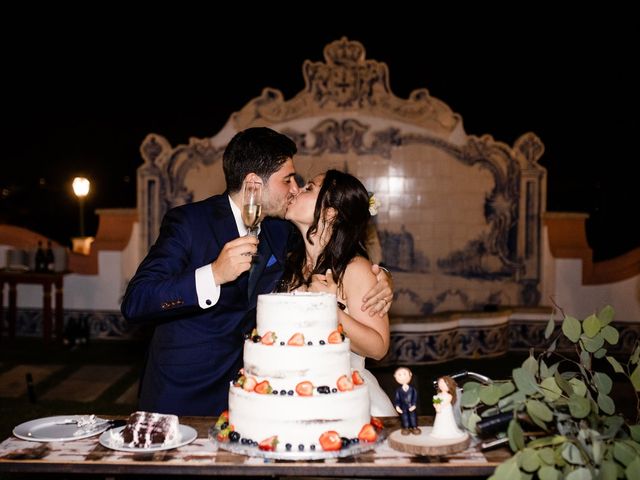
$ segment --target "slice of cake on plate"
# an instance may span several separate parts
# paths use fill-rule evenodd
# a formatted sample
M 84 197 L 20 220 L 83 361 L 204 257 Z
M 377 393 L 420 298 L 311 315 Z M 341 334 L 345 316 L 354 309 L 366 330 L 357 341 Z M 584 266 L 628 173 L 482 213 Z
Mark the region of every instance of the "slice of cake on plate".
M 179 430 L 179 422 L 177 416 L 150 412 L 138 411 L 131 414 L 126 424 L 120 433 L 112 432 L 112 441 L 131 448 L 148 448 L 154 445 L 167 445 L 179 442 L 181 438 Z

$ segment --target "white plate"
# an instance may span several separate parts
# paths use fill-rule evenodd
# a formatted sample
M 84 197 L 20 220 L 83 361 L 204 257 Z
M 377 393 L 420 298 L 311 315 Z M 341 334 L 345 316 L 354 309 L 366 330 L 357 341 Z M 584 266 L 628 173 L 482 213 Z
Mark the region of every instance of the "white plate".
M 55 416 L 42 418 L 26 422 L 16 426 L 13 430 L 13 435 L 23 440 L 43 442 L 70 441 L 86 438 L 96 435 L 105 431 L 109 426 L 108 420 L 96 418 L 96 422 L 105 422 L 92 429 L 85 427 L 79 429 L 76 423 L 60 424 L 68 420 L 72 420 L 76 421 L 85 416 L 79 415 L 67 415 L 65 416 Z
M 179 425 L 179 430 L 181 437 L 180 441 L 169 444 L 153 444 L 149 447 L 145 448 L 133 447 L 129 447 L 125 445 L 119 445 L 112 442 L 111 437 L 112 434 L 120 433 L 125 427 L 120 427 L 104 432 L 99 439 L 100 444 L 108 448 L 115 450 L 129 452 L 134 452 L 138 453 L 143 452 L 152 452 L 177 448 L 189 444 L 197 438 L 197 431 L 192 427 L 185 425 Z

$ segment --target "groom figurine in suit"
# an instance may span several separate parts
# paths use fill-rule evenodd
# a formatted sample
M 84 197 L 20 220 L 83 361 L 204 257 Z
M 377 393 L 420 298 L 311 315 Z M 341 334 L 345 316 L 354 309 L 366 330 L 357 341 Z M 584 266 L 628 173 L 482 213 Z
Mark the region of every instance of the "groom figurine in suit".
M 243 130 L 231 139 L 223 155 L 223 167 L 227 188 L 226 193 L 171 209 L 164 217 L 159 236 L 128 285 L 121 308 L 123 315 L 132 323 L 153 322 L 155 326 L 140 387 L 139 409 L 149 411 L 182 415 L 215 416 L 227 409 L 229 385 L 242 365 L 243 341 L 255 326 L 255 310 L 258 294 L 273 292 L 281 277 L 286 259 L 288 237 L 294 226 L 283 219 L 289 202 L 298 192 L 293 161 L 297 148 L 291 139 L 266 127 Z M 263 182 L 262 217 L 258 238 L 246 235 L 247 230 L 241 218 L 242 186 L 245 181 Z M 390 302 L 382 302 L 393 295 L 387 277 L 374 266 L 379 282 L 367 295 L 370 314 L 388 311 Z

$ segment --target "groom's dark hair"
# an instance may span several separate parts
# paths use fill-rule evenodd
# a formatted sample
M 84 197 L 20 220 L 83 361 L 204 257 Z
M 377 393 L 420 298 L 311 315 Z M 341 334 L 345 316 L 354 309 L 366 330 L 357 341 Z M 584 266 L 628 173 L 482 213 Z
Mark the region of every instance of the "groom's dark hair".
M 296 145 L 290 138 L 267 127 L 253 127 L 239 132 L 230 141 L 223 154 L 223 168 L 228 192 L 236 192 L 240 190 L 246 175 L 253 172 L 260 176 L 265 184 L 273 173 L 277 171 L 286 160 L 293 157 L 297 151 Z

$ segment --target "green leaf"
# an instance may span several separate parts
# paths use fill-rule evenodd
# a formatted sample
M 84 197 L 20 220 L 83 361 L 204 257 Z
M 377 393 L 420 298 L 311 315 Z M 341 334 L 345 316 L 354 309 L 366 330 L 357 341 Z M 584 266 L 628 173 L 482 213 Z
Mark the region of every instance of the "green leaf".
M 520 391 L 516 391 L 513 393 L 505 397 L 501 398 L 498 404 L 498 408 L 503 410 L 507 407 L 511 405 L 517 406 L 522 404 L 527 400 L 527 396 Z M 513 406 L 510 408 L 513 409 Z
M 640 365 L 637 365 L 630 377 L 630 379 L 636 391 L 640 391 Z
M 520 367 L 513 370 L 513 379 L 518 389 L 527 395 L 531 395 L 537 392 L 537 385 L 534 377 L 529 370 Z
M 557 343 L 557 338 L 556 338 L 547 349 L 547 356 L 553 352 L 555 352 Z
M 602 462 L 599 474 L 599 478 L 602 480 L 616 480 L 617 476 L 617 468 L 615 462 L 611 461 Z
M 533 376 L 537 375 L 538 371 L 538 362 L 532 354 L 530 353 L 529 357 L 522 363 L 522 368 L 523 368 L 529 371 Z
M 607 351 L 606 349 L 602 348 L 601 348 L 595 352 L 594 353 L 594 357 L 598 359 L 602 358 L 606 355 Z
M 461 418 L 462 424 L 465 428 L 471 432 L 476 432 L 476 424 L 481 418 L 475 411 L 471 410 L 463 410 L 461 414 Z
M 613 385 L 611 378 L 607 374 L 600 372 L 595 372 L 593 378 L 595 386 L 599 393 L 608 394 L 610 393 Z
M 524 448 L 524 435 L 523 431 L 518 422 L 514 419 L 512 419 L 509 424 L 507 431 L 508 436 L 509 440 L 509 444 L 512 451 L 515 452 Z
M 480 401 L 479 392 L 477 389 L 467 390 L 467 388 L 465 387 L 462 394 L 460 402 L 462 407 L 469 408 L 475 407 Z
M 561 395 L 562 391 L 558 385 L 553 377 L 548 377 L 542 381 L 541 386 L 541 390 L 546 400 L 552 402 L 558 399 Z
M 635 349 L 631 357 L 630 356 L 630 361 L 632 364 L 636 364 L 640 358 L 640 344 L 638 344 Z
M 631 436 L 635 442 L 640 442 L 640 425 L 630 425 L 629 428 Z
M 601 334 L 602 336 L 609 344 L 614 345 L 618 343 L 619 339 L 619 333 L 617 329 L 611 325 L 607 325 L 602 329 Z
M 505 382 L 496 384 L 500 391 L 500 397 L 504 397 L 510 394 L 515 391 L 515 386 L 512 381 L 509 381 Z
M 581 350 L 579 355 L 580 359 L 581 365 L 582 366 L 587 369 L 591 369 L 591 356 L 589 352 L 585 350 Z
M 574 377 L 569 380 L 570 385 L 572 386 L 573 390 L 574 393 L 580 396 L 586 396 L 587 390 L 587 388 L 584 382 L 578 378 Z
M 464 392 L 476 390 L 477 391 L 483 385 L 479 383 L 474 381 L 469 381 L 465 383 L 464 382 L 463 389 Z
M 499 387 L 494 384 L 481 387 L 479 391 L 479 397 L 482 402 L 487 405 L 491 406 L 497 404 L 501 396 L 501 391 Z
M 607 436 L 612 438 L 616 436 L 618 432 L 624 423 L 624 420 L 622 416 L 617 415 L 615 416 L 605 417 L 603 421 L 605 428 L 603 432 L 602 432 L 604 436 Z
M 562 451 L 562 457 L 569 463 L 576 465 L 584 465 L 585 463 L 580 451 L 577 446 L 571 443 L 564 444 Z
M 597 402 L 600 409 L 605 413 L 612 416 L 615 412 L 615 405 L 613 399 L 607 395 L 603 393 L 599 393 L 597 398 Z
M 494 474 L 490 478 L 498 480 L 512 480 L 520 478 L 520 471 L 515 457 L 512 457 L 495 468 Z
M 562 326 L 562 330 L 564 334 L 571 342 L 576 343 L 580 337 L 581 331 L 581 325 L 579 321 L 575 318 L 570 316 L 566 316 L 563 321 Z
M 584 418 L 590 413 L 591 409 L 591 405 L 589 399 L 582 396 L 576 394 L 572 394 L 569 398 L 568 404 L 571 415 L 576 418 Z
M 630 446 L 620 441 L 616 441 L 614 444 L 614 458 L 624 465 L 626 468 L 636 457 L 636 453 L 634 449 Z
M 519 460 L 519 465 L 521 469 L 529 473 L 534 472 L 540 467 L 540 460 L 537 453 L 534 449 L 529 448 L 525 448 L 521 453 Z
M 602 326 L 608 325 L 613 320 L 614 316 L 614 310 L 610 305 L 606 305 L 598 314 L 598 317 Z
M 560 373 L 556 371 L 555 375 L 554 373 L 554 378 L 559 387 L 568 395 L 574 394 L 573 393 L 573 388 L 569 382 L 564 379 Z
M 597 333 L 592 339 L 585 334 L 581 335 L 580 338 L 582 341 L 586 350 L 592 353 L 596 351 L 601 348 L 604 344 L 604 340 L 601 333 Z
M 565 480 L 590 480 L 593 478 L 590 470 L 584 467 L 580 467 L 572 471 L 566 475 Z
M 553 317 L 552 316 L 549 320 L 545 329 L 544 335 L 545 339 L 549 339 L 550 337 L 553 333 L 555 327 L 555 323 L 553 319 Z
M 553 449 L 549 447 L 545 447 L 538 450 L 538 454 L 542 462 L 547 465 L 553 465 L 555 464 L 555 460 L 554 453 Z M 532 441 L 529 445 L 531 445 Z
M 584 320 L 582 325 L 584 333 L 589 337 L 593 337 L 599 332 L 601 328 L 601 324 L 598 318 L 594 315 L 591 315 Z
M 529 399 L 526 404 L 527 412 L 530 416 L 534 416 L 540 419 L 544 422 L 549 422 L 553 419 L 553 415 L 552 411 L 548 408 L 546 404 L 537 400 Z
M 625 471 L 626 478 L 630 480 L 640 480 L 640 458 L 636 457 L 627 467 Z
M 561 472 L 552 466 L 542 466 L 538 471 L 538 478 L 541 480 L 560 480 L 562 477 Z
M 613 357 L 611 356 L 607 356 L 606 358 L 609 362 L 613 368 L 616 373 L 624 373 L 624 370 L 620 363 Z

